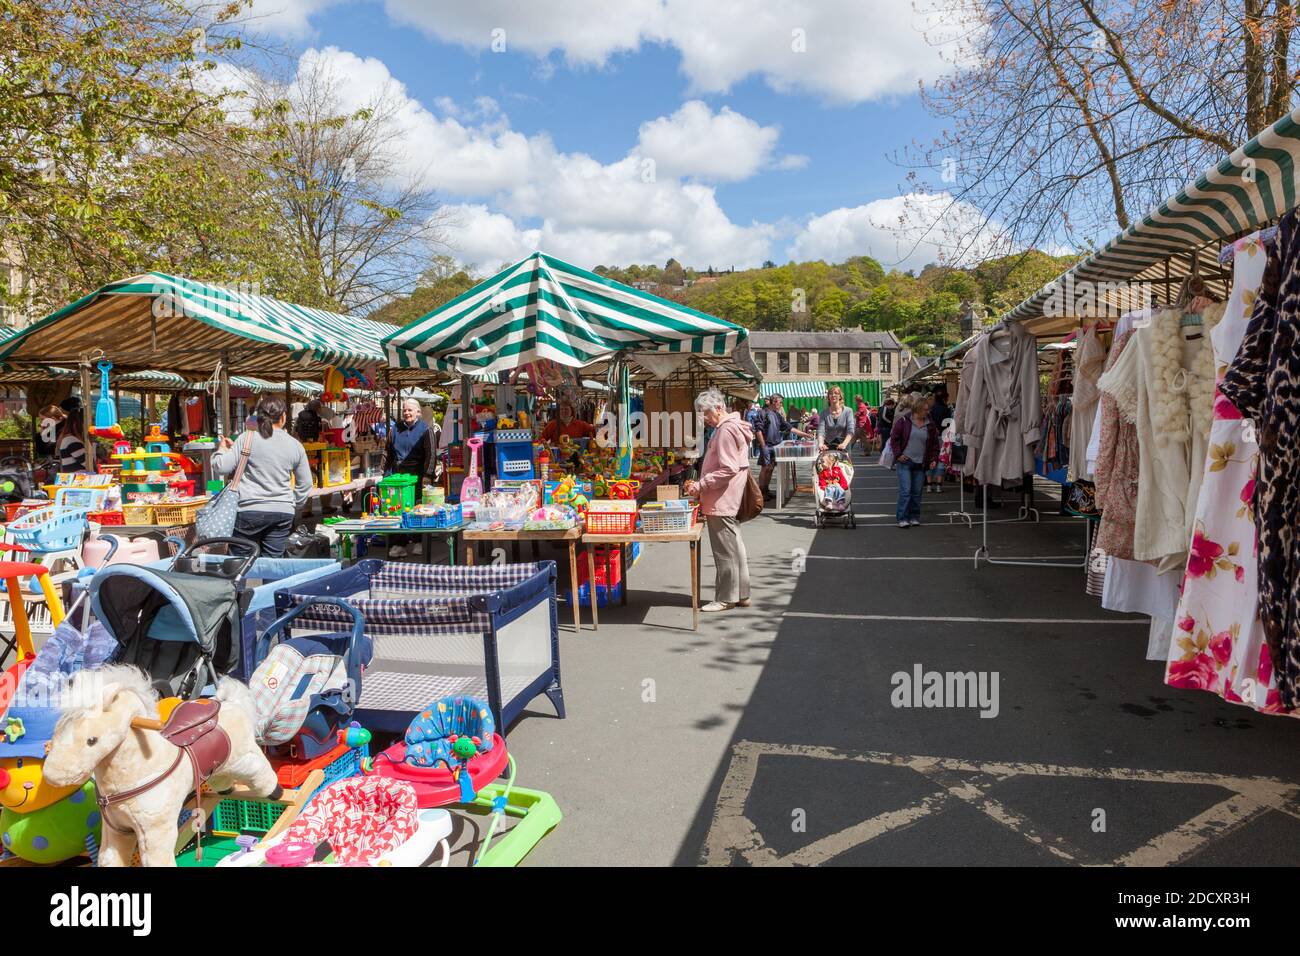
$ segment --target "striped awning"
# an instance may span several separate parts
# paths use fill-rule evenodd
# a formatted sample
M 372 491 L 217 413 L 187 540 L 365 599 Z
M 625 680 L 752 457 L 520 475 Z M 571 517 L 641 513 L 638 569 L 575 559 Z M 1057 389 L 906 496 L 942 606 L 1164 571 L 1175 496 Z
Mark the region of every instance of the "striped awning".
M 510 370 L 541 358 L 572 367 L 585 367 L 620 355 L 638 352 L 728 357 L 748 333 L 744 328 L 622 284 L 538 252 L 486 280 L 422 318 L 389 335 L 383 342 L 391 365 L 397 368 L 438 369 L 470 374 Z
M 759 397 L 765 399 L 774 394 L 779 394 L 788 399 L 825 398 L 828 385 L 825 381 L 778 381 L 764 380 L 759 387 Z
M 319 371 L 328 366 L 379 366 L 385 361 L 382 339 L 400 327 L 290 303 L 253 293 L 159 273 L 148 273 L 108 284 L 0 342 L 0 362 L 10 366 L 20 363 L 75 365 L 83 355 L 105 351 L 116 367 L 141 369 L 164 368 L 188 374 L 211 372 L 220 357 L 227 356 L 231 373 L 275 376 L 287 372 Z
M 1300 108 L 1278 121 L 1191 182 L 1101 248 L 1008 312 L 1003 318 L 1020 322 L 1054 314 L 1073 314 L 1072 304 L 1087 295 L 1111 303 L 1122 300 L 1122 294 L 1114 289 L 1096 287 L 1100 283 L 1148 283 L 1167 287 L 1187 276 L 1194 266 L 1201 276 L 1223 287 L 1215 290 L 1226 296 L 1227 277 L 1218 264 L 1219 247 L 1227 240 L 1264 226 L 1296 206 L 1300 193 L 1297 171 L 1300 157 Z

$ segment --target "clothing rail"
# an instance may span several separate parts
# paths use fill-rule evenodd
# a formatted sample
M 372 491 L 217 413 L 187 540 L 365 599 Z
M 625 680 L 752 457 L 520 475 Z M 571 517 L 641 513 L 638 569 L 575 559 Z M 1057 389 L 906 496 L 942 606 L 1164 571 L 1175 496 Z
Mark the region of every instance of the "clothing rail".
M 982 542 L 974 554 L 974 568 L 978 571 L 981 560 L 992 565 L 1072 568 L 1087 569 L 1092 539 L 1092 522 L 1083 518 L 1085 524 L 1085 547 L 1080 560 L 1076 562 L 1063 562 L 1006 558 L 993 559 L 990 555 L 988 544 L 988 524 L 997 522 L 990 522 L 988 518 L 988 487 L 985 483 L 982 487 L 983 495 L 982 520 Z M 1004 522 L 1028 520 L 1031 513 L 1035 522 L 1039 521 L 1040 515 L 1036 506 L 1022 504 L 1019 511 L 1019 517 L 1015 519 L 1000 519 Z

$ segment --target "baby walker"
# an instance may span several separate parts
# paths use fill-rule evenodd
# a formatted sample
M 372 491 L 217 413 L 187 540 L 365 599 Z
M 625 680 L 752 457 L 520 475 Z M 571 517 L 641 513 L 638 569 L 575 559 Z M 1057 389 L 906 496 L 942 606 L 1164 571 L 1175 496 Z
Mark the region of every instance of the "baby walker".
M 472 861 L 472 866 L 515 866 L 561 819 L 560 811 L 551 794 L 515 787 L 516 764 L 501 736 L 495 732 L 495 723 L 488 705 L 477 697 L 457 696 L 438 699 L 412 721 L 402 741 L 394 744 L 375 758 L 368 769 L 376 775 L 414 787 L 419 806 L 428 808 L 454 805 L 465 813 L 492 814 Z M 504 816 L 515 818 L 515 825 L 503 833 L 497 834 Z M 504 773 L 508 774 L 504 783 L 493 782 Z

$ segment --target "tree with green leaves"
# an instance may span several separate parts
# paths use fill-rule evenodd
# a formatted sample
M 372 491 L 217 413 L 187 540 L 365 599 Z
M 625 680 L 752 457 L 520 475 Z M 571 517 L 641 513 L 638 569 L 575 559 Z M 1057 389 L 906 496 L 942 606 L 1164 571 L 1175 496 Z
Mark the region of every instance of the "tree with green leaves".
M 0 0 L 0 219 L 5 225 L 3 257 L 21 267 L 27 283 L 16 294 L 0 288 L 9 303 L 37 315 L 108 281 L 149 269 L 171 269 L 215 281 L 270 281 L 284 262 L 271 207 L 261 200 L 260 172 L 231 162 L 231 157 L 249 149 L 252 131 L 227 122 L 220 99 L 204 80 L 219 59 L 240 49 L 239 20 L 247 2 L 189 3 L 169 0 Z

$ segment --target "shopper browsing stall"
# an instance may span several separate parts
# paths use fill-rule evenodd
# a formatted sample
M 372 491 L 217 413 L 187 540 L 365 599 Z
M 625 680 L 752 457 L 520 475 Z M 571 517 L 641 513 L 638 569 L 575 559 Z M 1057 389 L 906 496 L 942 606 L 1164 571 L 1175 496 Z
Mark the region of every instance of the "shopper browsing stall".
M 264 557 L 282 557 L 293 526 L 295 515 L 305 502 L 312 485 L 312 477 L 305 450 L 300 442 L 285 430 L 287 409 L 281 396 L 267 395 L 260 399 L 255 409 L 256 429 L 247 431 L 233 439 L 224 437 L 220 448 L 211 456 L 214 474 L 225 476 L 233 475 L 243 457 L 248 456 L 238 486 L 239 510 L 235 525 L 235 535 L 258 543 Z
M 686 482 L 685 490 L 688 495 L 699 497 L 701 513 L 705 516 L 716 571 L 715 600 L 702 607 L 701 611 L 714 612 L 750 605 L 750 584 L 746 553 L 737 518 L 749 475 L 748 446 L 752 438 L 752 428 L 735 412 L 728 412 L 723 395 L 713 388 L 698 395 L 695 405 L 706 426 L 715 430 L 704 454 L 700 480 Z

